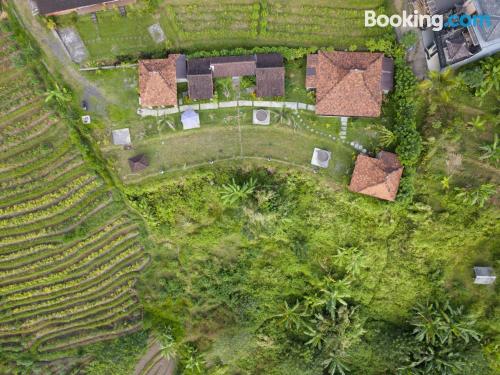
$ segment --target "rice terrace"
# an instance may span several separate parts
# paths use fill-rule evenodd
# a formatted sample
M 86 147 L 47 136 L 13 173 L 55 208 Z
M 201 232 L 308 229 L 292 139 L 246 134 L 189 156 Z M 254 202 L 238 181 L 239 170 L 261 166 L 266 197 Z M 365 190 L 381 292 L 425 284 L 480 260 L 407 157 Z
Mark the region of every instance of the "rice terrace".
M 498 283 L 500 239 L 499 183 L 500 179 L 500 6 L 494 0 L 63 0 L 0 0 L 0 374 L 171 375 L 492 375 L 500 373 L 500 348 Z M 408 12 L 430 16 L 492 17 L 490 25 L 449 26 L 435 32 L 428 23 L 415 27 L 365 27 L 365 11 L 389 16 Z

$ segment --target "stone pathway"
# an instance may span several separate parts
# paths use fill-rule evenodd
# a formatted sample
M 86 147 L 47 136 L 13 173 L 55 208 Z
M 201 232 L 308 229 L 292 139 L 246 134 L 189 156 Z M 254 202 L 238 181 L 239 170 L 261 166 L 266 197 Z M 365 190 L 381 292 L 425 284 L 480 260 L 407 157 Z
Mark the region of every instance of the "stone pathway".
M 340 136 L 338 137 L 313 128 L 305 124 L 303 119 L 297 110 L 296 116 L 301 127 L 317 135 L 334 140 L 338 140 L 347 145 L 351 146 L 357 151 L 365 154 L 369 152 L 363 145 L 357 142 L 353 142 L 347 143 L 346 139 L 348 118 L 344 117 L 341 118 L 341 129 Z
M 348 118 L 346 117 L 341 117 L 341 126 L 340 137 L 344 142 L 346 139 L 347 134 Z

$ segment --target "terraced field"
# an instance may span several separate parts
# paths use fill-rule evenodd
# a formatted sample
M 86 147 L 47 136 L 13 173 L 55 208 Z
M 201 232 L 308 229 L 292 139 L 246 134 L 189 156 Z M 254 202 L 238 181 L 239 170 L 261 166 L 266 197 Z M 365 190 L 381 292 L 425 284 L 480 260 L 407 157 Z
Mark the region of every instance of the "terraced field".
M 0 345 L 4 353 L 29 351 L 53 358 L 66 349 L 103 339 L 114 337 L 140 328 L 141 313 L 134 289 L 136 274 L 147 262 L 141 245 L 137 223 L 117 194 L 95 173 L 86 166 L 79 151 L 70 141 L 68 125 L 45 104 L 43 87 L 27 67 L 20 67 L 18 49 L 10 35 L 4 31 L 0 33 Z
M 99 23 L 94 23 L 89 15 L 80 16 L 75 25 L 88 49 L 93 60 L 106 59 L 123 54 L 131 54 L 171 48 L 186 51 L 271 45 L 281 45 L 301 47 L 310 46 L 332 46 L 339 49 L 345 49 L 355 45 L 359 48 L 364 48 L 367 39 L 380 36 L 389 31 L 381 28 L 365 28 L 364 23 L 364 10 L 369 9 L 381 12 L 386 0 L 321 0 L 313 2 L 300 0 L 206 0 L 202 2 L 194 0 L 158 1 L 158 8 L 150 10 L 140 10 L 139 6 L 130 7 L 126 17 L 120 17 L 116 11 L 98 13 Z M 159 22 L 168 38 L 165 43 L 155 44 L 147 31 L 147 27 Z M 57 18 L 60 24 L 73 25 L 75 20 L 69 16 Z

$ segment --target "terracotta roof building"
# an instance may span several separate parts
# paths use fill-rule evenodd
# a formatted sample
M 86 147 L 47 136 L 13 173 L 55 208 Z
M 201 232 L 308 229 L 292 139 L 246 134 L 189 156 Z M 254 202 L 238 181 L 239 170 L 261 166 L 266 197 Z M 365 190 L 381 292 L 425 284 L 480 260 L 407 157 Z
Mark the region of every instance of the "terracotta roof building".
M 283 58 L 280 54 L 274 53 L 272 54 L 266 54 L 256 55 L 257 60 L 256 63 L 256 95 L 259 97 L 277 97 L 284 96 L 285 92 L 285 71 Z
M 392 77 L 394 68 L 392 59 L 386 58 L 382 53 L 356 52 L 330 52 L 320 51 L 315 55 L 309 55 L 307 59 L 306 84 L 307 89 L 316 89 L 316 111 L 317 115 L 332 116 L 359 117 L 380 117 L 383 93 L 391 90 L 393 83 Z
M 128 161 L 131 171 L 135 173 L 143 170 L 149 166 L 149 162 L 144 154 L 140 154 L 128 159 Z
M 139 60 L 139 77 L 140 105 L 144 107 L 169 106 L 173 106 L 177 105 L 177 82 L 176 71 L 177 69 L 176 62 L 179 55 L 171 55 L 166 59 Z
M 382 151 L 374 158 L 361 154 L 357 158 L 349 189 L 350 191 L 363 194 L 390 201 L 395 201 L 403 171 L 403 167 L 398 159 L 397 155 L 389 152 Z
M 76 12 L 80 14 L 84 14 L 98 11 L 106 9 L 111 9 L 115 6 L 121 6 L 133 3 L 137 0 L 35 0 L 39 13 L 46 16 L 59 15 L 67 14 L 72 12 Z
M 188 92 L 189 97 L 195 100 L 212 98 L 214 89 L 213 82 L 213 78 L 250 76 L 256 76 L 256 92 L 258 97 L 280 96 L 284 96 L 285 86 L 285 70 L 283 62 L 283 57 L 279 54 L 262 54 L 242 56 L 231 56 L 200 58 L 191 59 L 187 61 L 187 70 Z

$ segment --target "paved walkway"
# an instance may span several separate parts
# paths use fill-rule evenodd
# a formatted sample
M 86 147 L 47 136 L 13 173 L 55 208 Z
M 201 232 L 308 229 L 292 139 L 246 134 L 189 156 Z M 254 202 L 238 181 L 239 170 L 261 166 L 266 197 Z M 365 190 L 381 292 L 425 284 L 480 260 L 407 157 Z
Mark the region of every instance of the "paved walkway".
M 191 107 L 193 110 L 212 110 L 222 108 L 250 107 L 269 108 L 285 108 L 293 110 L 304 110 L 315 111 L 315 106 L 309 104 L 294 102 L 262 101 L 239 100 L 220 102 L 184 105 L 163 109 L 159 109 L 139 108 L 136 113 L 142 117 L 152 116 L 156 117 L 179 113 L 184 111 Z

